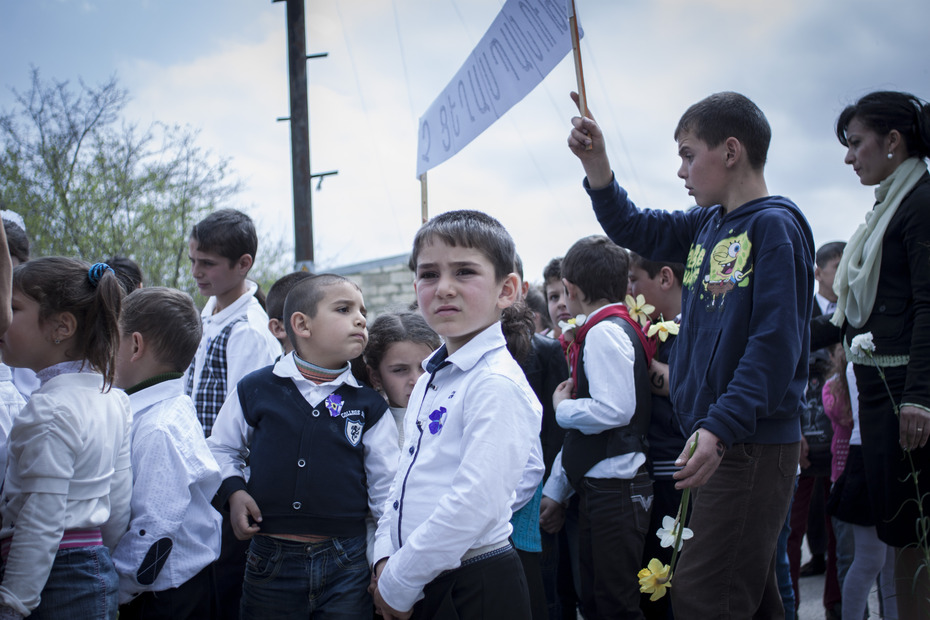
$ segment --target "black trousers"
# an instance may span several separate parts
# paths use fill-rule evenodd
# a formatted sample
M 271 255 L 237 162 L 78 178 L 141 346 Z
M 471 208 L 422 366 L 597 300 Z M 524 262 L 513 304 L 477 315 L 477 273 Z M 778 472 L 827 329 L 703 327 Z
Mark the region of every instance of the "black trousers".
M 119 607 L 119 620 L 198 620 L 209 618 L 212 598 L 212 574 L 211 565 L 207 567 L 179 587 L 159 592 L 145 592 L 126 604 Z
M 529 594 L 522 564 L 516 551 L 511 549 L 504 553 L 442 574 L 424 587 L 424 598 L 414 606 L 412 618 L 416 620 L 436 619 L 441 620 L 480 618 L 484 620 L 531 620 Z

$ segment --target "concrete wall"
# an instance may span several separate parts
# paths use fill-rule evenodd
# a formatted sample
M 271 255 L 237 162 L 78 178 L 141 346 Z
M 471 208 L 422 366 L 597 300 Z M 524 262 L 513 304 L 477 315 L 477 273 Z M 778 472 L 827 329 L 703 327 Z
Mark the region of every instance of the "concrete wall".
M 407 309 L 415 300 L 413 285 L 413 274 L 407 267 L 408 255 L 404 254 L 340 267 L 328 270 L 351 279 L 361 288 L 369 314 L 370 319 L 383 312 Z

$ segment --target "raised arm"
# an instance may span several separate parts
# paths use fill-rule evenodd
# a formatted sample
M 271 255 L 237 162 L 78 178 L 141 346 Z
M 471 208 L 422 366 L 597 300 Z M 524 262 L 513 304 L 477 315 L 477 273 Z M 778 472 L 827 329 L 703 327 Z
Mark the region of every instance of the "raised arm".
M 590 117 L 573 117 L 572 122 L 573 127 L 568 138 L 568 145 L 570 149 L 580 160 L 584 168 L 590 188 L 597 190 L 606 187 L 613 180 L 613 174 L 606 151 L 606 146 L 603 134 L 596 122 Z M 578 106 L 578 93 L 571 92 L 571 97 Z

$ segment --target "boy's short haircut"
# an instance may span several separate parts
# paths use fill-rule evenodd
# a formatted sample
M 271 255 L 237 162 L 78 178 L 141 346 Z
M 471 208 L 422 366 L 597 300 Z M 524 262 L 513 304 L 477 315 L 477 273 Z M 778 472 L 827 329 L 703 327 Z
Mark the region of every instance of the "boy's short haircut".
M 514 256 L 514 271 L 518 276 L 521 282 L 525 281 L 524 280 L 524 275 L 523 262 L 519 254 L 515 253 Z
M 560 282 L 562 277 L 561 268 L 563 257 L 557 257 L 552 259 L 551 259 L 544 269 L 543 274 L 543 287 L 553 281 Z
M 28 238 L 25 231 L 18 224 L 4 219 L 3 224 L 6 235 L 9 253 L 13 257 L 17 259 L 20 263 L 24 263 L 29 260 L 30 252 L 30 246 Z
M 284 320 L 284 308 L 286 297 L 298 282 L 299 282 L 314 275 L 307 271 L 296 271 L 285 275 L 278 279 L 270 288 L 265 299 L 266 313 L 270 319 Z
M 825 244 L 816 251 L 815 260 L 816 266 L 822 269 L 825 268 L 830 261 L 841 258 L 846 246 L 845 242 L 839 241 Z
M 578 287 L 586 301 L 591 302 L 602 299 L 615 303 L 622 301 L 627 293 L 629 273 L 629 260 L 627 250 L 617 245 L 604 235 L 592 235 L 579 240 L 571 247 L 562 260 L 561 267 L 562 278 Z
M 340 275 L 327 273 L 315 275 L 298 282 L 287 295 L 284 305 L 283 321 L 289 339 L 296 349 L 296 341 L 290 318 L 296 312 L 301 312 L 311 318 L 316 316 L 319 304 L 326 294 L 326 289 L 333 285 L 345 282 L 354 285 L 360 292 L 361 288 L 351 280 Z
M 120 317 L 120 332 L 126 335 L 139 332 L 153 348 L 158 362 L 171 366 L 177 373 L 186 371 L 194 358 L 202 336 L 201 317 L 189 294 L 175 289 L 163 287 L 150 287 L 135 290 L 123 299 Z
M 103 262 L 113 268 L 122 287 L 127 295 L 142 286 L 143 280 L 143 275 L 140 266 L 133 260 L 127 257 L 120 255 L 114 255 Z
M 650 279 L 654 279 L 663 267 L 668 267 L 672 272 L 678 287 L 683 285 L 685 265 L 677 262 L 653 261 L 645 258 L 635 252 L 629 251 L 629 258 L 631 267 L 635 266 L 641 269 L 647 273 Z
M 195 225 L 191 232 L 191 238 L 197 242 L 197 251 L 215 253 L 229 260 L 231 265 L 241 257 L 246 254 L 250 255 L 254 262 L 257 252 L 257 234 L 253 222 L 250 217 L 239 211 L 232 209 L 222 209 L 212 213 Z
M 743 95 L 733 92 L 722 92 L 711 95 L 689 107 L 681 118 L 675 130 L 674 137 L 676 141 L 685 133 L 690 133 L 703 142 L 712 149 L 717 147 L 730 137 L 736 138 L 746 151 L 751 167 L 759 171 L 764 167 L 771 138 L 771 128 L 765 116 L 755 103 Z

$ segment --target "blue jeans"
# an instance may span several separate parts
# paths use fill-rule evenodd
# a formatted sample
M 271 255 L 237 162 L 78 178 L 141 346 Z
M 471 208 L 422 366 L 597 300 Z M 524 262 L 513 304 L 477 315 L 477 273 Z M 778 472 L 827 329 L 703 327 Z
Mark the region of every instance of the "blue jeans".
M 75 619 L 104 619 L 116 618 L 118 602 L 118 577 L 107 549 L 103 545 L 70 549 L 62 549 L 57 552 L 45 586 L 42 591 L 40 604 L 29 617 L 37 620 L 70 618 Z
M 318 543 L 306 543 L 284 540 L 258 535 L 253 538 L 248 552 L 240 611 L 242 619 L 297 619 L 356 618 L 370 620 L 373 613 L 373 603 L 367 591 L 370 575 L 366 557 L 366 536 L 334 538 Z

